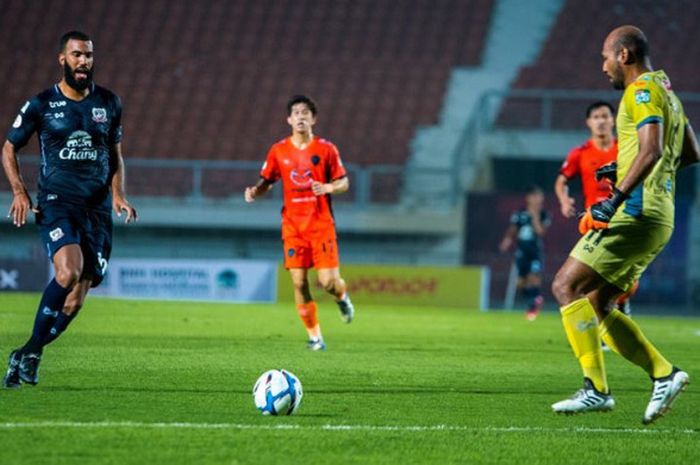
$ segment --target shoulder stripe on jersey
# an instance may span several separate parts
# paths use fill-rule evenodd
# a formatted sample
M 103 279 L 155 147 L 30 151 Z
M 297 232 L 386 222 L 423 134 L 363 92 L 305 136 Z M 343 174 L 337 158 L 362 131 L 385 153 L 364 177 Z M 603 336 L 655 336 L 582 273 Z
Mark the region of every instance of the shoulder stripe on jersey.
M 659 116 L 649 116 L 640 122 L 636 127 L 637 130 L 641 128 L 643 126 L 647 124 L 652 124 L 663 123 L 663 117 Z

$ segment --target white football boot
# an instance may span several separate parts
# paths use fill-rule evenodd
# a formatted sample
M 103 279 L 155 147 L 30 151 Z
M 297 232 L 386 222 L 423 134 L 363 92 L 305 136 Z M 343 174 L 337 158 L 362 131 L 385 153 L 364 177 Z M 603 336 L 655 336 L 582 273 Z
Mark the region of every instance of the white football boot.
M 671 405 L 681 392 L 686 388 L 689 383 L 689 376 L 686 372 L 674 367 L 672 373 L 666 377 L 653 379 L 653 388 L 651 398 L 647 406 L 642 422 L 645 424 L 650 424 L 667 413 L 671 409 Z
M 551 405 L 552 409 L 556 413 L 571 415 L 580 413 L 595 412 L 606 412 L 611 410 L 615 407 L 615 402 L 613 398 L 610 394 L 605 394 L 600 392 L 595 389 L 592 383 L 588 378 L 584 378 L 584 387 L 575 393 L 571 398 L 560 401 Z

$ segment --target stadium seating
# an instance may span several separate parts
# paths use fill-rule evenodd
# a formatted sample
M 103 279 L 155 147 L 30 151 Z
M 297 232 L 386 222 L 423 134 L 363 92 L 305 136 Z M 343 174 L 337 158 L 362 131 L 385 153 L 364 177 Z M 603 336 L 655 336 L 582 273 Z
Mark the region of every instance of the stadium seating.
M 536 62 L 522 69 L 511 87 L 517 89 L 612 90 L 608 79 L 602 72 L 601 50 L 604 39 L 613 28 L 625 24 L 633 24 L 645 31 L 650 42 L 652 62 L 656 69 L 664 69 L 669 75 L 677 92 L 700 92 L 700 64 L 692 57 L 700 56 L 700 33 L 695 20 L 700 13 L 700 3 L 693 0 L 676 0 L 668 2 L 649 0 L 591 0 L 584 2 L 576 0 L 567 0 L 546 41 Z M 542 107 L 539 100 L 526 98 L 509 98 L 502 107 L 497 120 L 498 126 L 526 128 L 536 128 L 540 125 Z M 552 110 L 552 127 L 556 129 L 577 129 L 581 127 L 586 100 L 555 100 Z M 700 103 L 688 102 L 685 107 L 688 115 L 700 117 Z
M 284 105 L 291 94 L 307 93 L 319 101 L 320 112 L 317 132 L 336 142 L 347 164 L 403 164 L 408 154 L 408 145 L 417 126 L 435 123 L 451 67 L 478 64 L 494 0 L 249 0 L 198 2 L 180 0 L 126 1 L 89 0 L 3 1 L 4 11 L 0 18 L 0 45 L 6 72 L 0 75 L 0 103 L 9 126 L 14 108 L 61 76 L 56 64 L 57 38 L 68 29 L 81 28 L 92 34 L 96 49 L 96 81 L 117 92 L 124 100 L 125 154 L 130 157 L 183 159 L 262 160 L 269 145 L 287 134 Z M 152 185 L 134 185 L 139 192 L 155 192 L 153 176 L 144 176 Z M 35 144 L 26 151 L 37 153 Z

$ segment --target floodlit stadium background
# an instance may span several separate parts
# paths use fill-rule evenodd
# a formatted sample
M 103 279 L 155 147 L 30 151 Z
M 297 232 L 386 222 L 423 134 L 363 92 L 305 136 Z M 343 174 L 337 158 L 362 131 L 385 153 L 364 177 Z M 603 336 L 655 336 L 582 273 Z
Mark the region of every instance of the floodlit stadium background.
M 545 189 L 553 224 L 545 240 L 547 303 L 554 307 L 547 287 L 577 236 L 575 224 L 562 219 L 551 187 L 567 151 L 587 139 L 583 114 L 588 102 L 603 98 L 617 106 L 620 94 L 613 91 L 601 71 L 600 48 L 607 31 L 620 24 L 637 24 L 650 39 L 654 67 L 668 72 L 691 120 L 700 128 L 700 3 L 692 0 L 395 0 L 230 0 L 212 1 L 0 0 L 0 120 L 5 131 L 24 101 L 60 79 L 56 58 L 58 37 L 69 29 L 82 29 L 93 37 L 96 54 L 96 82 L 120 94 L 124 105 L 124 149 L 129 197 L 142 216 L 136 228 L 116 227 L 114 260 L 190 259 L 281 260 L 279 233 L 280 188 L 270 198 L 252 206 L 243 203 L 243 187 L 253 184 L 269 146 L 289 133 L 284 106 L 290 94 L 305 93 L 318 100 L 320 111 L 316 133 L 336 142 L 351 176 L 351 192 L 334 199 L 343 265 L 432 266 L 484 265 L 490 270 L 490 308 L 502 308 L 512 256 L 497 253 L 497 245 L 528 184 L 537 183 Z M 637 309 L 698 313 L 700 292 L 700 206 L 697 199 L 698 168 L 678 174 L 676 230 L 670 244 L 644 276 L 635 303 Z M 4 216 L 0 221 L 0 269 L 5 273 L 2 288 L 41 289 L 48 269 L 34 226 L 16 230 Z M 27 184 L 34 187 L 38 166 L 38 147 L 35 141 L 23 151 L 22 168 Z M 396 298 L 415 298 L 433 271 L 429 269 L 409 285 L 392 289 Z M 9 207 L 11 198 L 5 176 L 0 177 L 0 207 Z

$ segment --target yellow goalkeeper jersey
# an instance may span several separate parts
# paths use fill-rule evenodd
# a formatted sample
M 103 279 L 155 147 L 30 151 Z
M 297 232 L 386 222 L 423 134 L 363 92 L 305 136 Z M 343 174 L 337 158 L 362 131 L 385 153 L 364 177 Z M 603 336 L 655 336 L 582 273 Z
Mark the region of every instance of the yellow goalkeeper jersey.
M 674 209 L 675 175 L 680 162 L 684 133 L 688 121 L 680 101 L 672 89 L 670 80 L 663 70 L 643 73 L 625 89 L 619 108 L 616 120 L 618 135 L 618 180 L 623 180 L 639 151 L 639 140 L 637 131 L 646 124 L 661 124 L 663 128 L 663 147 L 662 156 L 644 182 L 635 189 L 625 203 L 623 209 L 624 213 L 651 222 L 672 226 L 674 222 Z

